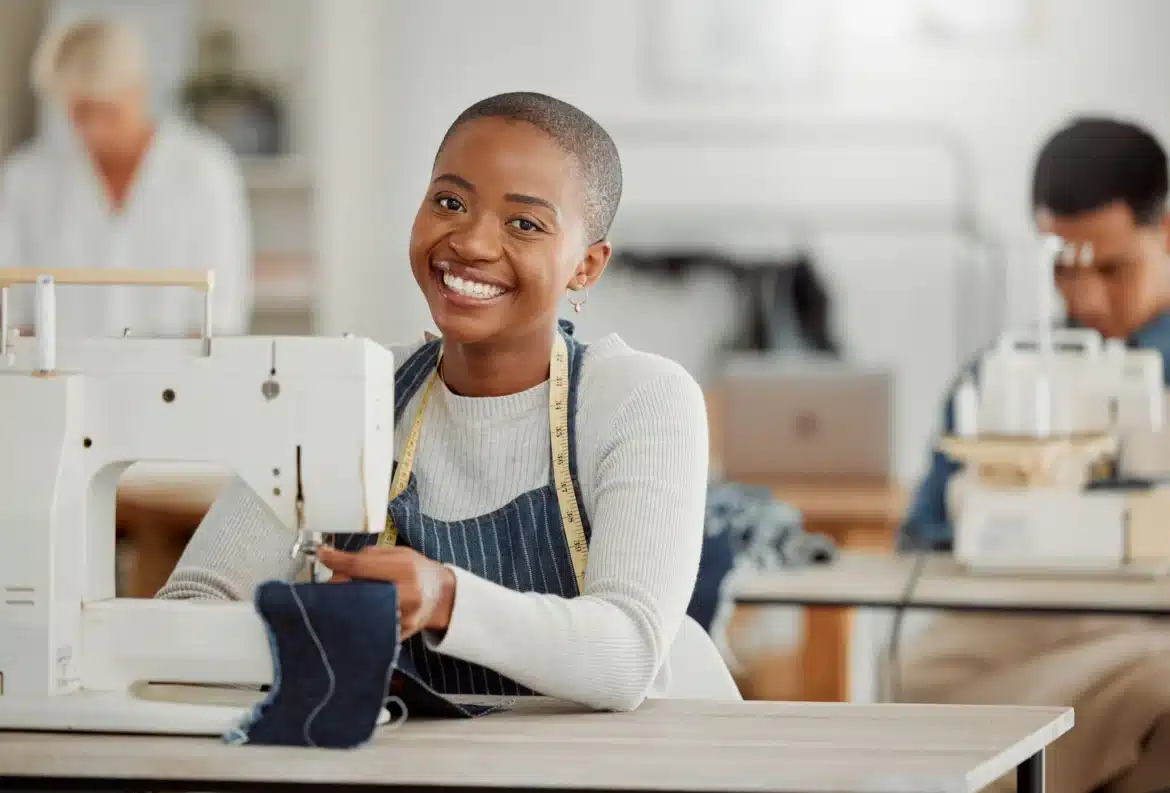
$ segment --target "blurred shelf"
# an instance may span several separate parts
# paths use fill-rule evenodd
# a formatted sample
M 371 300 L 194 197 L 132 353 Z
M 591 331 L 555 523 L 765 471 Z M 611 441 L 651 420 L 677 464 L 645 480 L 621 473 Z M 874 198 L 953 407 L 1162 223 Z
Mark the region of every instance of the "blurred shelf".
M 287 281 L 272 283 L 257 282 L 254 297 L 254 310 L 262 312 L 289 312 L 312 311 L 314 307 L 312 283 L 309 279 L 299 279 L 295 281 Z
M 312 312 L 314 308 L 315 282 L 311 257 L 292 254 L 259 253 L 256 260 L 254 275 L 254 310 L 258 312 L 290 313 L 303 312 Z
M 240 158 L 242 168 L 246 185 L 250 191 L 310 191 L 313 187 L 312 169 L 302 155 L 287 155 L 264 157 L 260 156 Z

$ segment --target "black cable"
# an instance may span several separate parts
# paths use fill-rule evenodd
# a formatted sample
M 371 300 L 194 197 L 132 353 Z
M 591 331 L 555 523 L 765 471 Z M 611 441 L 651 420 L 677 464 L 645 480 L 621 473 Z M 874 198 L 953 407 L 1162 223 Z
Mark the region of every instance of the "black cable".
M 902 700 L 902 681 L 899 648 L 903 621 L 905 613 L 910 604 L 922 575 L 929 553 L 924 549 L 920 549 L 916 552 L 914 563 L 905 585 L 897 607 L 888 645 L 887 656 L 888 681 L 891 700 L 896 703 Z

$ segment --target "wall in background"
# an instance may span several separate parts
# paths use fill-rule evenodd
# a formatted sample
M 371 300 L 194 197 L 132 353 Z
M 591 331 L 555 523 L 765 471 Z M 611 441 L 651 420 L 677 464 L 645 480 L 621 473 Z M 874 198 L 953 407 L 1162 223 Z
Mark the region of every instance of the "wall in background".
M 288 128 L 288 150 L 278 157 L 244 158 L 243 164 L 253 222 L 257 282 L 254 327 L 256 333 L 310 333 L 313 327 L 316 292 L 319 280 L 315 206 L 319 173 L 314 155 L 320 121 L 314 89 L 315 70 L 319 67 L 312 54 L 315 5 L 314 0 L 197 0 L 196 32 L 226 28 L 236 36 L 240 71 L 276 90 L 283 102 Z

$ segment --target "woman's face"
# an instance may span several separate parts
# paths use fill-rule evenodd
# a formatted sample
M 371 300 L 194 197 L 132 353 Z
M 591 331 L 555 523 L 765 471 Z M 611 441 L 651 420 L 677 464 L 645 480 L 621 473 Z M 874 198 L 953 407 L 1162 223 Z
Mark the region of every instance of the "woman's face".
M 66 112 L 77 134 L 88 151 L 98 157 L 116 157 L 134 153 L 141 145 L 143 130 L 147 123 L 142 91 L 138 89 L 131 89 L 116 96 L 97 98 L 80 95 L 72 97 L 66 102 Z
M 411 269 L 428 302 L 432 316 L 444 338 L 463 343 L 507 340 L 551 328 L 566 287 L 593 283 L 609 259 L 609 243 L 585 239 L 585 190 L 573 158 L 536 126 L 487 117 L 460 125 L 436 157 L 431 183 L 412 227 L 410 250 Z

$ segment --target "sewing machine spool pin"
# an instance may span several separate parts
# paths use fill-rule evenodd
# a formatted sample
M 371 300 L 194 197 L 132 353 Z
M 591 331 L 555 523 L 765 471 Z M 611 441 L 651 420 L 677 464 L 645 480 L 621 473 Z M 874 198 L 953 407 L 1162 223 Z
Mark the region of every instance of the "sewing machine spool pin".
M 203 295 L 203 322 L 201 336 L 203 343 L 205 357 L 209 357 L 211 353 L 212 321 L 212 299 L 214 287 L 214 280 L 210 271 L 208 274 L 207 285 Z
M 38 353 L 38 371 L 42 373 L 54 372 L 56 368 L 56 321 L 55 282 L 51 275 L 42 275 L 37 277 L 35 295 L 35 331 Z

